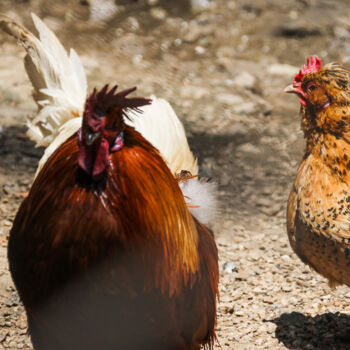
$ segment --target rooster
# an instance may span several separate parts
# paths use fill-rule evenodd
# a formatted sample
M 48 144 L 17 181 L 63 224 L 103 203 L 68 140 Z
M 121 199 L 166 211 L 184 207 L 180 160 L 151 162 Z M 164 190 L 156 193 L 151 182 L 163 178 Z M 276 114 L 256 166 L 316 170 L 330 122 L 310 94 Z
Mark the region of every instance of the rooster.
M 48 146 L 29 194 L 18 211 L 10 235 L 8 253 L 11 274 L 27 312 L 29 329 L 35 349 L 151 349 L 198 350 L 202 346 L 211 349 L 215 338 L 216 304 L 218 289 L 218 255 L 212 232 L 201 219 L 194 194 L 208 192 L 206 203 L 212 194 L 208 185 L 192 178 L 193 170 L 196 175 L 197 163 L 189 149 L 182 125 L 174 113 L 168 113 L 161 125 L 165 130 L 157 130 L 156 120 L 160 120 L 162 111 L 172 108 L 163 100 L 156 100 L 156 105 L 148 99 L 127 97 L 135 89 L 130 89 L 117 93 L 117 87 L 96 90 L 81 104 L 81 100 L 86 94 L 86 78 L 78 57 L 72 50 L 69 58 L 57 39 L 37 17 L 32 16 L 40 36 L 40 40 L 11 19 L 0 16 L 1 27 L 18 38 L 27 50 L 26 68 L 34 87 L 34 97 L 41 108 L 37 117 L 28 122 L 29 136 L 37 142 Z M 170 134 L 165 137 L 158 134 L 165 131 Z M 189 186 L 192 197 L 186 196 Z
M 293 249 L 303 262 L 307 264 L 329 280 L 330 285 L 346 284 L 350 287 L 350 175 L 350 73 L 337 64 L 330 64 L 323 66 L 320 59 L 316 57 L 311 57 L 295 77 L 293 84 L 286 88 L 285 92 L 297 94 L 300 102 L 301 125 L 306 141 L 306 149 L 289 196 L 287 215 L 287 228 L 290 242 Z

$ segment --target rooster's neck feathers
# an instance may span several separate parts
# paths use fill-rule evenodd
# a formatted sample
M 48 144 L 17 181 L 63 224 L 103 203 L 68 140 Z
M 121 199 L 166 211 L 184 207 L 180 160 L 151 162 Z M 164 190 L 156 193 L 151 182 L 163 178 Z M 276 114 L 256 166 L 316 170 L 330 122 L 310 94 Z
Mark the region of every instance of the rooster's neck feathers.
M 76 237 L 84 236 L 85 232 L 79 232 L 79 227 L 83 228 L 89 225 L 91 215 L 103 218 L 99 225 L 106 231 L 106 235 L 124 232 L 117 238 L 122 246 L 138 248 L 149 241 L 151 249 L 140 249 L 139 254 L 143 254 L 142 259 L 147 266 L 154 266 L 148 271 L 150 284 L 150 288 L 152 283 L 170 295 L 178 294 L 183 284 L 192 285 L 199 268 L 198 243 L 198 233 L 193 219 L 187 208 L 177 182 L 155 148 L 131 127 L 126 126 L 124 133 L 125 145 L 121 150 L 110 155 L 110 164 L 107 170 L 106 183 L 102 191 L 94 191 L 88 186 L 77 185 L 78 166 L 76 160 L 78 149 L 76 135 L 67 140 L 49 159 L 35 180 L 28 200 L 34 205 L 32 209 L 36 212 L 46 212 L 47 208 L 55 207 L 58 211 L 66 209 L 60 207 L 60 203 L 70 203 L 69 215 L 71 219 L 71 210 L 77 210 L 76 222 L 62 221 L 59 233 L 55 232 L 55 239 L 64 241 L 66 233 L 71 231 L 71 226 L 77 227 Z M 97 203 L 91 213 L 77 214 L 84 208 L 89 208 L 92 202 Z M 50 192 L 50 196 L 45 196 L 46 192 Z M 51 203 L 54 198 L 57 202 Z M 70 173 L 65 169 L 71 169 Z M 122 213 L 128 213 L 127 217 Z M 152 259 L 158 259 L 157 263 Z

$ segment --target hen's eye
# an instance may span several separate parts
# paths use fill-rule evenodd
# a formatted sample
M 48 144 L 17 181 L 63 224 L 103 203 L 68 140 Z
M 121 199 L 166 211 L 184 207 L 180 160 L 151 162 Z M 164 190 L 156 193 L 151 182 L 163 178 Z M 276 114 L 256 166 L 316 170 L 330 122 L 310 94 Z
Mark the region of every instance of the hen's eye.
M 307 90 L 311 92 L 315 90 L 317 87 L 317 85 L 312 84 L 308 86 Z

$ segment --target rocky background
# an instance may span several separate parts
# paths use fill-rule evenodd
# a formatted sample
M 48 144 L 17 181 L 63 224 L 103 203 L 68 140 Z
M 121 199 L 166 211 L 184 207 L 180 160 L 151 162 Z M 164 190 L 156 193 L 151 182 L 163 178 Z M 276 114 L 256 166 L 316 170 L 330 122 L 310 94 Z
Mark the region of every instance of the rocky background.
M 347 0 L 175 0 L 96 0 L 85 1 L 23 0 L 0 0 L 0 11 L 14 17 L 32 30 L 30 12 L 35 12 L 55 32 L 67 48 L 74 47 L 81 57 L 87 72 L 90 88 L 108 83 L 118 83 L 123 89 L 137 84 L 140 94 L 154 94 L 169 101 L 183 122 L 192 148 L 199 159 L 200 174 L 218 183 L 221 208 L 216 233 L 220 256 L 221 280 L 216 349 L 303 349 L 350 349 L 350 289 L 344 286 L 332 291 L 325 281 L 298 260 L 289 247 L 285 226 L 286 201 L 304 146 L 298 114 L 299 107 L 296 97 L 283 94 L 284 87 L 291 83 L 294 75 L 309 56 L 316 54 L 326 62 L 336 61 L 350 68 L 350 7 Z M 31 349 L 24 312 L 8 272 L 6 252 L 8 234 L 17 209 L 29 188 L 43 149 L 36 149 L 26 137 L 24 122 L 27 116 L 35 113 L 36 107 L 31 98 L 31 88 L 23 67 L 23 51 L 12 38 L 0 32 L 0 343 L 0 349 Z

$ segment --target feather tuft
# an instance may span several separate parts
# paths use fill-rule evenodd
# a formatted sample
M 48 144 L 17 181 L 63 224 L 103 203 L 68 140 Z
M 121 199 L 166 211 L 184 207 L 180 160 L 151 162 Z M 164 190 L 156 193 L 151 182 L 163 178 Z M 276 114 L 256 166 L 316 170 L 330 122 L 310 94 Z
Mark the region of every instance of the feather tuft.
M 129 111 L 128 116 L 131 122 L 125 121 L 130 125 L 134 127 L 139 132 L 158 149 L 169 167 L 173 175 L 179 174 L 183 169 L 193 174 L 198 174 L 198 167 L 197 160 L 192 153 L 189 147 L 184 128 L 172 107 L 166 100 L 151 96 L 152 104 L 140 108 L 142 115 L 135 115 L 134 111 Z
M 186 203 L 188 206 L 191 213 L 202 223 L 213 229 L 217 223 L 218 211 L 217 188 L 217 184 L 212 182 L 208 182 L 202 179 L 200 181 L 196 178 L 191 178 L 184 181 L 178 182 L 184 196 Z
M 34 14 L 32 14 L 33 21 L 39 35 L 39 39 L 26 29 L 16 22 L 4 15 L 0 15 L 0 27 L 9 34 L 15 37 L 27 52 L 25 59 L 25 67 L 34 89 L 33 93 L 33 97 L 38 106 L 38 115 L 32 118 L 27 121 L 28 132 L 27 133 L 30 139 L 36 143 L 36 146 L 48 146 L 58 135 L 60 128 L 64 123 L 73 118 L 82 116 L 86 97 L 87 87 L 86 76 L 78 55 L 72 49 L 69 56 L 60 42 L 53 32 Z

